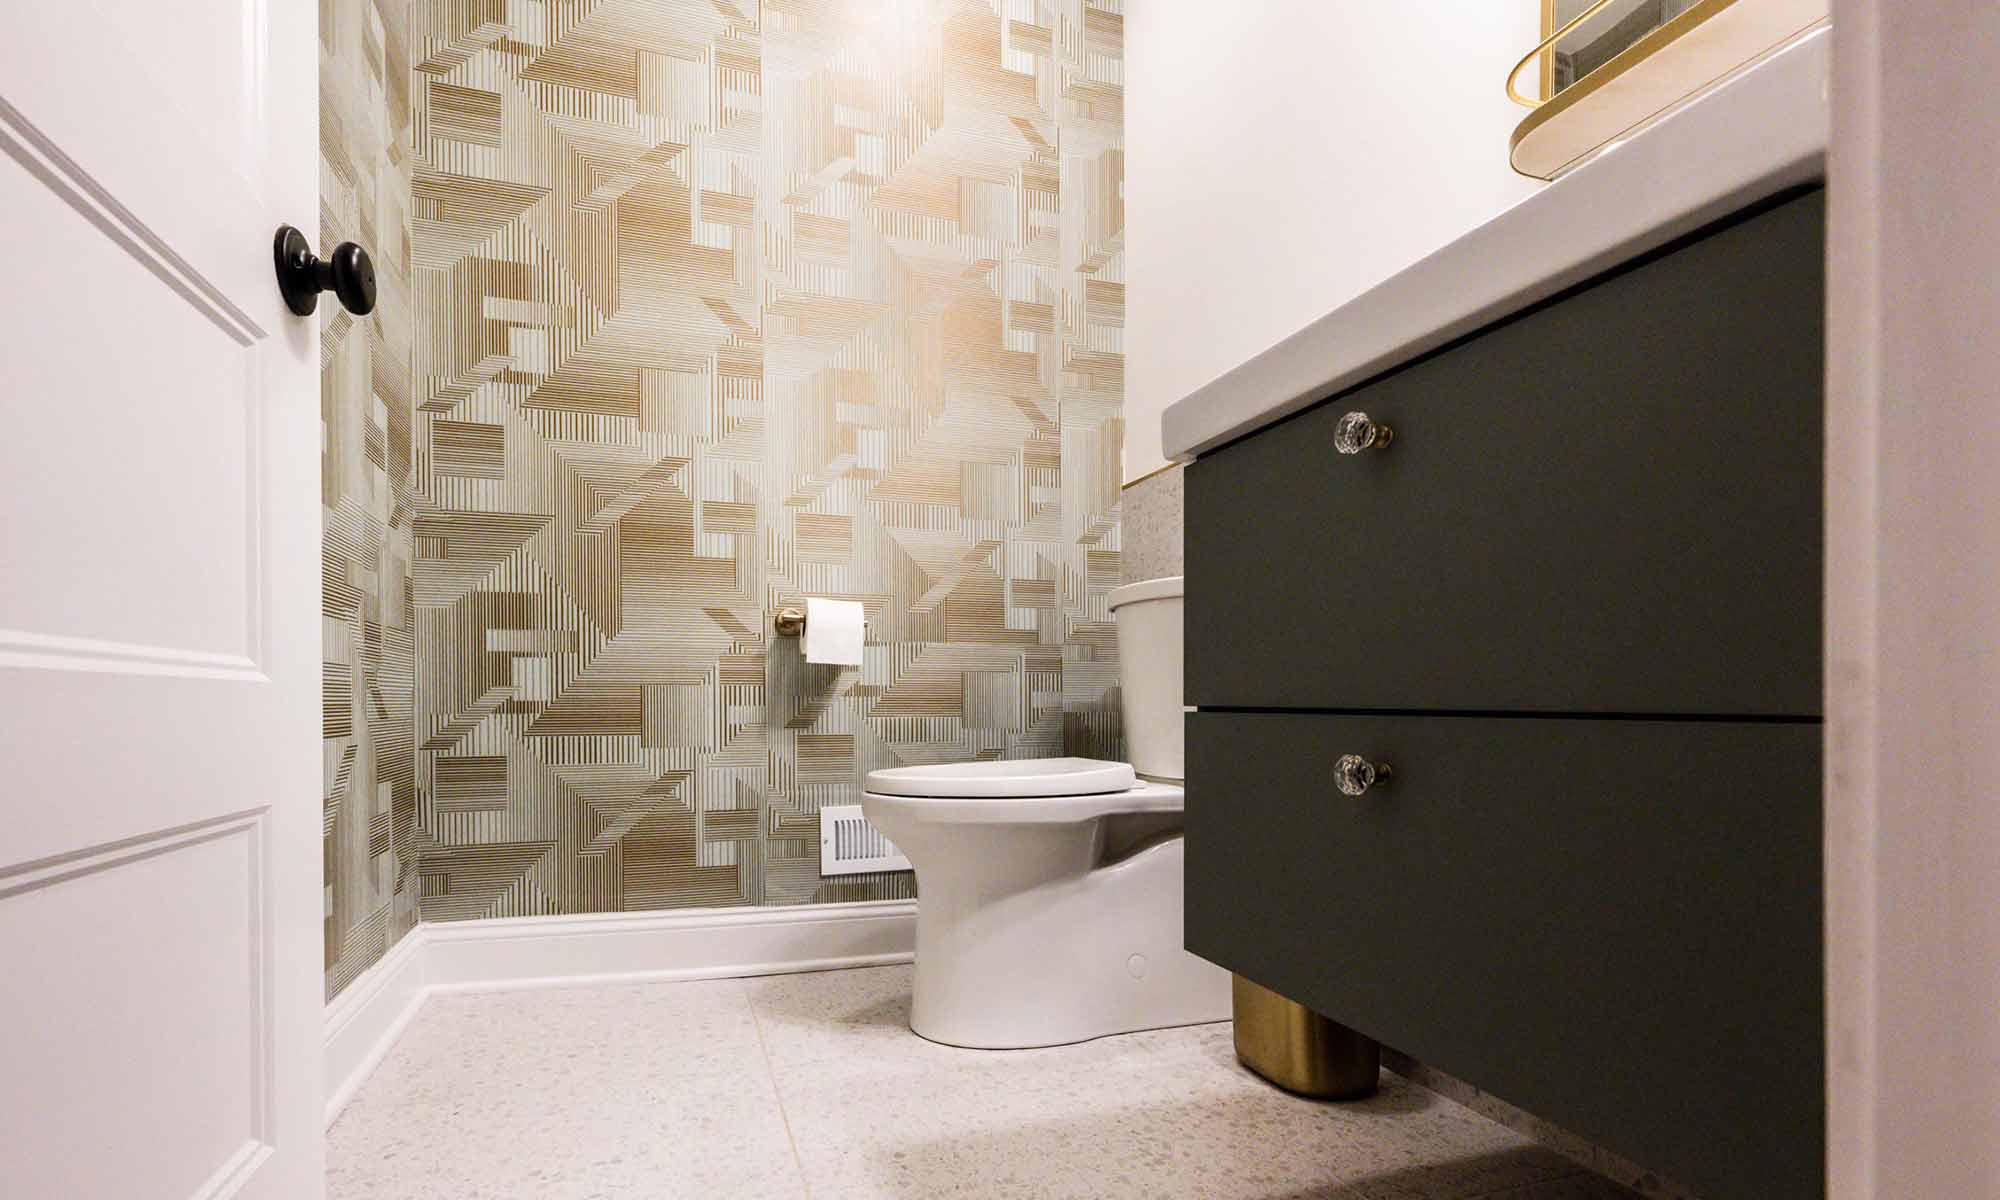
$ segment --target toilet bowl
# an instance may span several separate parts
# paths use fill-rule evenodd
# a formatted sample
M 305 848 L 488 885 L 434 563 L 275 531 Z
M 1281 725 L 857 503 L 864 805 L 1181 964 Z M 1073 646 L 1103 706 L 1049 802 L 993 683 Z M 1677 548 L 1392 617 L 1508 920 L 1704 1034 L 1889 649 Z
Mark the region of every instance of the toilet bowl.
M 916 871 L 919 894 L 911 1028 L 929 1040 L 977 1048 L 1020 1048 L 1068 1043 L 1118 1033 L 1229 1018 L 1232 990 L 1229 973 L 1183 950 L 1181 579 L 1176 577 L 1128 585 L 1111 593 L 1125 684 L 1120 694 L 1131 764 L 1076 758 L 997 760 L 892 768 L 869 773 L 862 802 L 868 819 L 909 858 Z

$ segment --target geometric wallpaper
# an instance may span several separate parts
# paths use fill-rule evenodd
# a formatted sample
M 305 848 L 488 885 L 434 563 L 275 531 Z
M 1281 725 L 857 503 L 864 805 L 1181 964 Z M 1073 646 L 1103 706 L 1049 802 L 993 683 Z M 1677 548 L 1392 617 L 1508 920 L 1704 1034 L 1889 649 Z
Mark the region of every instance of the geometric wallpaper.
M 423 919 L 909 896 L 911 875 L 818 876 L 817 809 L 858 799 L 861 775 L 878 766 L 985 757 L 1120 753 L 1114 628 L 1104 599 L 1118 582 L 1122 371 L 1121 18 L 1116 0 L 416 0 L 321 0 L 321 249 L 352 238 L 374 257 L 379 308 L 364 319 L 322 302 L 326 994 L 330 998 Z M 775 610 L 812 594 L 862 600 L 870 620 L 862 668 L 812 667 L 770 629 Z
M 413 536 L 408 491 L 410 469 L 412 321 L 409 305 L 409 207 L 407 6 L 400 0 L 319 0 L 321 211 L 314 246 L 324 254 L 342 240 L 359 241 L 373 256 L 379 305 L 369 318 L 351 317 L 329 294 L 318 305 L 322 356 L 324 884 L 325 994 L 328 1000 L 414 926 L 416 890 L 397 852 L 397 829 L 406 829 L 415 810 L 413 679 L 414 610 L 410 587 Z
M 341 427 L 339 494 L 329 485 L 329 543 L 351 557 L 343 633 L 355 712 L 373 729 L 412 703 L 379 678 L 414 650 L 414 741 L 346 733 L 345 804 L 330 820 L 345 848 L 367 831 L 369 856 L 340 863 L 356 884 L 343 929 L 406 924 L 411 895 L 424 920 L 908 896 L 910 875 L 818 876 L 818 807 L 858 800 L 861 775 L 878 766 L 985 757 L 1120 754 L 1115 643 L 1105 593 L 1118 584 L 1122 368 L 1122 16 L 1114 0 L 421 0 L 409 14 L 411 376 L 400 374 L 394 331 L 377 336 L 368 414 Z M 810 594 L 862 600 L 870 620 L 864 667 L 812 667 L 770 629 L 775 611 Z M 385 303 L 369 329 L 386 330 L 405 284 L 376 249 Z M 377 206 L 370 250 L 401 242 Z M 406 490 L 395 479 L 404 438 L 412 458 Z M 373 57 L 389 61 L 405 43 L 392 33 Z

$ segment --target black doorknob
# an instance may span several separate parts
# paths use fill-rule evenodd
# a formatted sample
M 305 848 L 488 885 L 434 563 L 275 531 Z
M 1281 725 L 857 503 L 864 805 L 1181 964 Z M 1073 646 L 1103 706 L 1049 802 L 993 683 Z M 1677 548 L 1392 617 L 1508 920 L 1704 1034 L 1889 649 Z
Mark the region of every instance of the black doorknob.
M 362 247 L 353 241 L 340 243 L 326 260 L 315 256 L 304 234 L 290 225 L 279 226 L 273 247 L 278 285 L 289 309 L 300 316 L 316 312 L 319 291 L 332 290 L 348 311 L 363 317 L 373 311 L 376 301 L 375 277 L 370 257 Z

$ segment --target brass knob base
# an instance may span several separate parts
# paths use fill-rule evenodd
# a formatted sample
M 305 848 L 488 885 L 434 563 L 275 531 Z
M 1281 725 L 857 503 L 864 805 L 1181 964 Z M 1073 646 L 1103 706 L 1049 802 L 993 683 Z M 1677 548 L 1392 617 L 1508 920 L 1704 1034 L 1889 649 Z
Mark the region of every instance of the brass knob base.
M 1347 754 L 1342 756 L 1335 762 L 1334 777 L 1336 785 L 1343 794 L 1352 797 L 1362 796 L 1374 787 L 1387 785 L 1394 772 L 1387 763 L 1372 761 L 1360 755 Z

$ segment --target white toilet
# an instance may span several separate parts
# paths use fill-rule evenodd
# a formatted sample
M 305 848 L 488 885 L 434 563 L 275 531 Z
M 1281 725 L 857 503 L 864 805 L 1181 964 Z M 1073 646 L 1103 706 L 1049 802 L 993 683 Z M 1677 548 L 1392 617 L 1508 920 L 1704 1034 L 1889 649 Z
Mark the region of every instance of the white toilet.
M 912 1030 L 929 1040 L 972 1048 L 1017 1048 L 1062 1044 L 1123 1032 L 1228 1019 L 1231 1006 L 1230 975 L 1183 950 L 1183 871 L 1182 578 L 1174 577 L 1130 584 L 1111 592 L 1123 675 L 1122 708 L 1131 764 L 1072 758 L 980 762 L 894 768 L 869 773 L 863 803 L 866 817 L 911 860 L 919 889 Z

